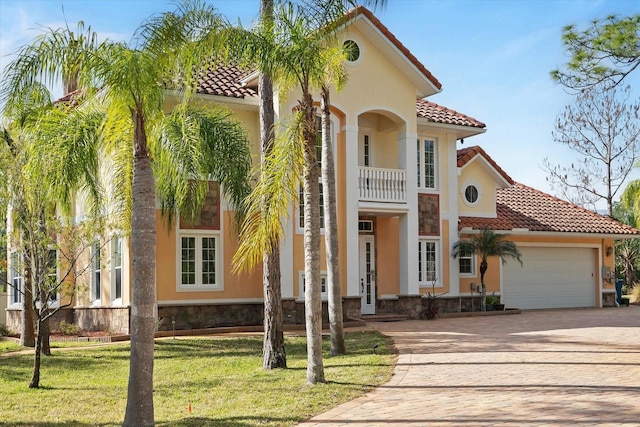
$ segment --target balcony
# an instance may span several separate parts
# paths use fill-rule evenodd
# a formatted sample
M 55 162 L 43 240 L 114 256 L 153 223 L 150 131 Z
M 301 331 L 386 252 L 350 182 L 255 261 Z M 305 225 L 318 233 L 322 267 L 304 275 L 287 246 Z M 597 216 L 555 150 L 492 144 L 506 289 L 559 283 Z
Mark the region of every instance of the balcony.
M 364 201 L 398 203 L 407 203 L 406 186 L 406 171 L 397 169 L 389 169 L 365 167 L 359 167 L 358 186 L 359 184 L 359 200 Z

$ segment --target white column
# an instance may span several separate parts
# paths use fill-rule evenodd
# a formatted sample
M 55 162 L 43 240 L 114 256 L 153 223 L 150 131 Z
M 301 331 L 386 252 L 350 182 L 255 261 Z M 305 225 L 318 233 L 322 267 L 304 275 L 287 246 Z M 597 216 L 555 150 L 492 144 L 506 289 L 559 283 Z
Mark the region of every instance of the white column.
M 418 209 L 417 186 L 417 168 L 415 160 L 417 135 L 412 133 L 405 132 L 404 134 L 400 133 L 398 140 L 398 149 L 399 169 L 406 169 L 406 188 L 408 213 L 400 216 L 399 225 L 399 249 L 400 295 L 414 295 L 419 293 L 417 269 L 418 261 L 417 255 L 418 239 Z
M 347 284 L 347 296 L 356 296 L 360 295 L 359 284 L 359 264 L 358 215 L 359 199 L 358 176 L 358 126 L 349 125 L 343 128 L 346 144 L 345 151 L 346 177 L 345 181 L 346 189 L 346 234 Z
M 451 256 L 453 244 L 459 240 L 458 235 L 458 218 L 459 214 L 458 201 L 458 180 L 457 151 L 455 135 L 448 135 L 448 139 L 446 142 L 446 151 L 447 160 L 448 182 L 448 211 L 449 229 L 448 227 L 449 244 L 449 248 L 443 248 L 443 257 L 449 257 L 449 296 L 459 296 L 460 292 L 459 267 L 459 262 Z

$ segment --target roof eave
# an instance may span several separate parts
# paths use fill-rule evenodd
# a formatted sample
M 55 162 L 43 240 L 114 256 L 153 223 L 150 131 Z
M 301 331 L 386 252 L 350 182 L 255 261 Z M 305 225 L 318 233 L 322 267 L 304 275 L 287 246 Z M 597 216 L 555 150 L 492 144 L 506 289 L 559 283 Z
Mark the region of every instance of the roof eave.
M 499 234 L 507 234 L 517 236 L 549 237 L 561 237 L 584 238 L 610 238 L 616 240 L 625 240 L 637 238 L 640 238 L 640 234 L 601 233 L 577 232 L 572 232 L 566 231 L 562 232 L 558 231 L 533 231 L 529 230 L 525 231 L 521 228 L 515 228 L 517 229 L 505 230 L 492 230 Z M 481 229 L 467 227 L 463 227 L 462 229 L 458 230 L 458 234 L 471 235 L 480 234 Z
M 190 96 L 197 100 L 199 100 L 211 102 L 215 102 L 223 104 L 231 104 L 242 105 L 246 107 L 252 107 L 251 110 L 259 108 L 259 99 L 256 97 L 247 97 L 241 98 L 218 95 L 204 94 L 200 93 L 196 93 Z M 174 90 L 167 90 L 166 93 L 168 97 L 178 98 L 182 96 L 182 92 Z
M 486 132 L 486 128 L 483 128 L 471 126 L 457 125 L 441 123 L 435 122 L 423 117 L 417 117 L 417 126 L 423 126 L 441 129 L 447 131 L 456 135 L 456 139 L 466 138 L 482 134 Z

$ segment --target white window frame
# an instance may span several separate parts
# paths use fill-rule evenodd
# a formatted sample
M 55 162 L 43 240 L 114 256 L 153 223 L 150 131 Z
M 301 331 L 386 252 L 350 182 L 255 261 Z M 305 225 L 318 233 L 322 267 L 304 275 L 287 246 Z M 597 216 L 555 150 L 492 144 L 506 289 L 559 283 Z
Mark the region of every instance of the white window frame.
M 224 250 L 223 245 L 222 230 L 183 229 L 179 229 L 177 234 L 176 243 L 176 260 L 177 264 L 176 273 L 176 292 L 222 291 L 224 289 L 223 282 L 224 275 L 222 271 Z M 182 283 L 182 238 L 194 238 L 196 243 L 195 250 L 195 268 L 196 284 L 186 284 Z M 214 262 L 215 274 L 215 284 L 203 284 L 203 277 L 202 264 L 203 260 L 202 253 L 202 242 L 204 238 L 213 238 L 215 242 L 215 258 Z
M 418 189 L 423 190 L 437 190 L 439 185 L 438 174 L 438 142 L 436 138 L 422 137 L 417 139 L 416 151 L 417 173 L 417 179 Z M 425 145 L 427 141 L 433 143 L 433 186 L 429 186 L 425 185 L 426 170 Z
M 123 283 L 123 272 L 122 268 L 124 263 L 123 244 L 123 236 L 115 235 L 111 237 L 110 247 L 111 273 L 111 304 L 115 306 L 122 305 L 124 288 Z M 120 297 L 116 297 L 117 283 L 117 273 L 118 269 L 120 273 Z M 118 256 L 119 255 L 119 265 L 117 265 Z
M 441 265 L 442 259 L 440 248 L 440 241 L 437 239 L 431 239 L 419 238 L 418 241 L 417 256 L 418 282 L 420 288 L 430 288 L 435 285 L 435 287 L 442 287 L 441 273 L 442 271 Z M 425 268 L 427 264 L 427 253 L 424 244 L 433 244 L 433 248 L 435 259 L 433 262 L 434 271 L 432 277 L 429 277 L 427 270 L 421 271 L 421 268 Z
M 52 281 L 55 287 L 59 284 L 59 279 L 60 275 L 59 268 L 59 257 L 57 249 L 50 248 L 48 251 L 48 256 L 50 256 L 51 252 L 55 252 L 55 272 L 47 271 L 47 275 L 48 279 Z M 60 302 L 60 292 L 55 292 L 54 299 L 50 299 L 48 305 L 52 307 L 56 307 Z M 49 258 L 47 258 L 47 268 L 48 270 L 52 267 L 49 264 Z M 60 290 L 60 288 L 57 289 Z
M 475 253 L 467 254 L 463 254 L 461 251 L 458 255 L 458 271 L 460 277 L 477 277 L 476 268 L 476 257 Z M 461 260 L 470 260 L 470 272 L 462 272 L 461 267 Z
M 479 183 L 474 180 L 468 180 L 463 183 L 461 190 L 461 196 L 463 201 L 467 206 L 472 207 L 477 206 L 480 201 L 483 193 L 482 188 Z M 477 191 L 477 198 L 475 202 L 469 201 L 466 196 L 466 190 L 471 186 L 475 187 Z
M 321 284 L 324 289 L 321 293 L 321 297 L 323 301 L 328 300 L 328 292 L 327 271 L 325 270 L 321 272 Z M 299 300 L 305 300 L 305 273 L 302 269 L 299 273 Z
M 94 306 L 99 306 L 101 302 L 102 287 L 103 283 L 102 278 L 102 249 L 100 241 L 97 241 L 92 244 L 91 249 L 90 290 L 90 304 Z
M 23 272 L 21 267 L 22 261 L 22 253 L 15 251 L 10 254 L 11 266 L 10 270 L 11 274 L 11 286 L 9 286 L 9 303 L 10 307 L 17 307 L 22 305 L 24 299 L 22 294 L 24 287 L 24 283 Z M 16 281 L 19 281 L 19 285 L 16 286 Z

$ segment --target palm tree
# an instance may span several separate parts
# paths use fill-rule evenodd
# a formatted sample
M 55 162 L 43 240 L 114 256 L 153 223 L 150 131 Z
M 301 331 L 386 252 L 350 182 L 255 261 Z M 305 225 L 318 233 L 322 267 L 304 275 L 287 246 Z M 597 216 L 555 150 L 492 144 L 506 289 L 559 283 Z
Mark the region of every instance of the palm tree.
M 287 368 L 284 340 L 283 320 L 281 291 L 280 252 L 280 241 L 273 239 L 270 249 L 263 254 L 263 279 L 264 313 L 263 363 L 264 369 Z M 274 108 L 273 83 L 268 63 L 259 61 L 260 66 L 259 85 L 259 96 L 261 143 L 261 164 L 265 163 L 265 158 L 271 154 L 273 145 L 275 116 Z M 273 0 L 261 0 L 260 12 L 261 26 L 265 37 L 273 37 Z M 263 204 L 263 209 L 267 209 L 269 203 L 265 200 Z
M 507 240 L 508 235 L 504 234 L 497 234 L 487 226 L 484 226 L 479 233 L 468 240 L 462 240 L 455 242 L 452 248 L 452 256 L 455 258 L 463 254 L 474 254 L 480 257 L 481 261 L 480 266 L 481 284 L 482 298 L 481 302 L 482 306 L 482 311 L 486 311 L 486 288 L 484 280 L 485 274 L 488 268 L 488 258 L 498 256 L 504 265 L 508 258 L 516 259 L 522 265 L 521 255 L 514 242 Z
M 257 37 L 244 43 L 247 57 L 260 58 L 264 64 L 275 64 L 270 68 L 282 87 L 298 86 L 301 93 L 296 110 L 287 128 L 277 136 L 271 155 L 266 157 L 259 182 L 250 200 L 247 221 L 243 227 L 240 238 L 241 243 L 235 258 L 237 268 L 254 265 L 264 253 L 270 250 L 272 242 L 280 239 L 283 234 L 281 220 L 288 218 L 289 206 L 298 199 L 297 190 L 298 184 L 302 181 L 304 198 L 305 296 L 305 309 L 308 357 L 307 382 L 311 384 L 324 381 L 321 341 L 321 317 L 322 311 L 319 254 L 320 229 L 319 210 L 319 168 L 316 155 L 316 114 L 311 90 L 323 83 L 328 67 L 340 67 L 343 56 L 342 49 L 329 46 L 323 43 L 313 22 L 300 7 L 290 4 L 278 4 L 273 39 Z M 262 204 L 267 199 L 269 210 Z
M 155 169 L 162 195 L 175 194 L 164 206 L 168 211 L 190 205 L 195 209 L 203 203 L 204 183 L 193 178 L 206 177 L 205 170 L 222 184 L 222 190 L 237 207 L 248 191 L 247 176 L 250 159 L 247 138 L 237 122 L 229 123 L 229 112 L 216 113 L 217 120 L 212 121 L 208 113 L 192 108 L 178 108 L 168 117 L 164 116 L 163 105 L 166 94 L 163 82 L 184 82 L 185 104 L 194 87 L 195 75 L 184 70 L 201 69 L 204 61 L 210 62 L 212 53 L 224 42 L 218 31 L 227 23 L 209 6 L 195 2 L 182 4 L 175 13 L 167 13 L 149 21 L 138 33 L 137 44 L 130 46 L 123 43 L 103 42 L 94 49 L 88 49 L 77 78 L 81 87 L 90 88 L 82 83 L 95 83 L 102 89 L 86 102 L 102 102 L 106 110 L 102 138 L 113 157 L 120 162 L 115 182 L 131 189 L 122 193 L 132 196 L 122 204 L 130 220 L 132 264 L 131 354 L 127 403 L 124 425 L 141 426 L 154 425 L 153 392 L 153 369 L 154 335 L 156 324 L 156 289 L 155 282 L 156 260 L 156 182 Z M 64 64 L 63 47 L 46 56 L 39 56 L 37 40 L 33 49 L 27 49 L 33 56 L 29 58 L 31 67 L 19 67 L 21 56 L 9 66 L 9 81 L 4 94 L 7 99 L 16 98 L 19 89 L 43 77 L 53 80 L 60 74 Z M 185 167 L 171 162 L 178 157 L 187 159 Z M 171 189 L 190 190 L 182 193 L 171 193 Z M 204 162 L 196 155 L 207 152 Z

